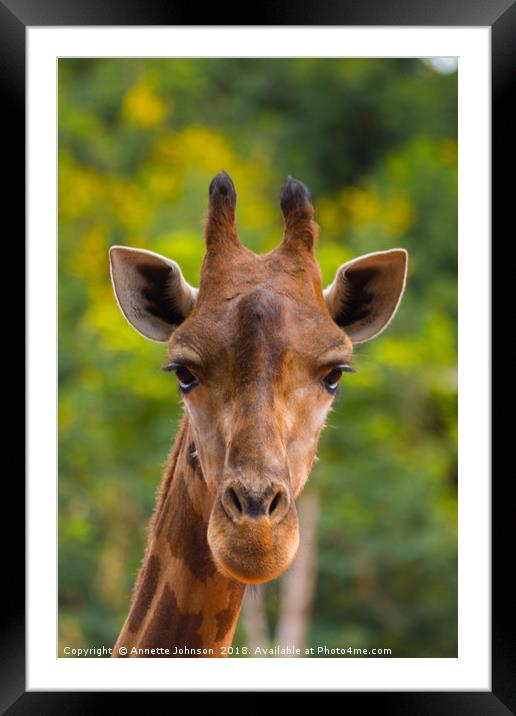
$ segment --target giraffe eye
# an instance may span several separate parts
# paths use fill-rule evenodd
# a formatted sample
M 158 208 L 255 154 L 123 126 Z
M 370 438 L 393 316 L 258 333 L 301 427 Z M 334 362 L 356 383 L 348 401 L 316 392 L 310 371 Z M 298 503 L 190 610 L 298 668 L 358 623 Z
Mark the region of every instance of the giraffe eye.
M 354 368 L 347 364 L 342 364 L 335 367 L 328 373 L 325 376 L 322 380 L 323 385 L 328 392 L 335 394 L 337 390 L 338 384 L 343 372 L 356 372 Z
M 175 372 L 180 392 L 187 393 L 198 384 L 198 380 L 188 368 L 182 365 L 171 363 L 164 368 L 165 371 L 170 372 Z

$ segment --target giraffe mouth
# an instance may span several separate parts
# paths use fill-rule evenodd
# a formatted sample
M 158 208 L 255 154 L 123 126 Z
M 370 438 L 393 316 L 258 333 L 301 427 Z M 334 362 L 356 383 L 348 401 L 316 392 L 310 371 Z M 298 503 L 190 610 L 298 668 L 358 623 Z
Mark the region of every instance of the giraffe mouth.
M 237 521 L 230 519 L 219 497 L 214 506 L 208 526 L 207 538 L 215 564 L 223 574 L 242 583 L 255 584 L 270 581 L 281 575 L 290 565 L 295 557 L 299 544 L 299 530 L 296 509 L 292 499 L 280 521 L 274 521 L 266 514 L 261 513 L 251 516 L 244 516 Z

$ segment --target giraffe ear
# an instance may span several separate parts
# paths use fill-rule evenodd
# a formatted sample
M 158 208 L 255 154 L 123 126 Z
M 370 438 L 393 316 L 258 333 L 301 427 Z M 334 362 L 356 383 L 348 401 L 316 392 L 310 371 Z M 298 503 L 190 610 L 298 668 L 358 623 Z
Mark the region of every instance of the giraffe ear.
M 340 266 L 332 284 L 324 290 L 324 297 L 329 311 L 336 323 L 344 329 L 351 340 L 355 343 L 365 342 L 373 338 L 383 331 L 394 317 L 402 297 L 405 287 L 408 259 L 408 253 L 403 249 L 394 249 L 387 251 L 373 253 L 354 259 Z
M 198 289 L 191 287 L 185 280 L 177 263 L 150 251 L 118 246 L 112 246 L 109 252 L 110 260 L 111 278 L 116 298 L 121 311 L 130 324 L 143 336 L 153 341 L 166 342 L 175 328 L 183 321 L 192 310 L 196 300 Z

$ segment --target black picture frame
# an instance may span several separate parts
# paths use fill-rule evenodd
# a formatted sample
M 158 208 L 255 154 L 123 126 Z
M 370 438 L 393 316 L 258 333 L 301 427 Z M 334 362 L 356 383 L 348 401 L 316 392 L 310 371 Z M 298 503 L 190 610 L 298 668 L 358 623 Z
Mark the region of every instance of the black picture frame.
M 511 108 L 511 81 L 516 75 L 516 0 L 365 0 L 342 0 L 338 5 L 330 0 L 289 4 L 287 0 L 255 4 L 232 11 L 231 18 L 222 17 L 220 4 L 202 7 L 203 25 L 287 25 L 482 26 L 491 28 L 492 56 L 492 236 L 498 235 L 499 246 L 504 246 L 502 228 L 508 240 L 514 232 L 509 214 L 514 203 L 514 182 L 506 177 L 503 169 L 512 168 L 511 158 L 515 159 L 515 115 Z M 7 180 L 3 191 L 4 219 L 11 218 L 8 242 L 14 248 L 23 246 L 25 207 L 25 56 L 26 28 L 31 26 L 124 25 L 198 25 L 199 9 L 190 4 L 155 0 L 96 1 L 92 0 L 0 0 L 0 84 L 2 103 L 4 174 Z M 515 600 L 506 579 L 511 553 L 513 489 L 512 464 L 509 460 L 498 472 L 492 462 L 492 691 L 446 692 L 341 692 L 339 708 L 376 708 L 381 714 L 498 715 L 516 713 L 516 643 L 512 615 Z M 4 525 L 3 576 L 7 605 L 1 613 L 0 674 L 0 710 L 13 716 L 21 714 L 89 714 L 103 708 L 113 709 L 114 701 L 128 695 L 123 692 L 25 692 L 25 553 L 23 532 L 25 495 L 19 462 L 5 473 Z M 492 301 L 501 307 L 503 287 L 511 284 L 504 272 L 509 272 L 511 264 L 504 259 L 504 268 L 497 266 L 497 281 L 493 278 Z M 507 444 L 499 418 L 496 431 L 492 430 L 492 455 L 501 461 L 501 449 Z M 12 341 L 21 322 L 15 311 L 7 311 L 12 317 L 13 329 L 8 338 Z M 150 695 L 131 692 L 131 707 Z M 500 414 L 493 396 L 492 415 Z M 15 522 L 7 521 L 7 513 L 18 518 Z M 159 694 L 171 700 L 171 694 Z

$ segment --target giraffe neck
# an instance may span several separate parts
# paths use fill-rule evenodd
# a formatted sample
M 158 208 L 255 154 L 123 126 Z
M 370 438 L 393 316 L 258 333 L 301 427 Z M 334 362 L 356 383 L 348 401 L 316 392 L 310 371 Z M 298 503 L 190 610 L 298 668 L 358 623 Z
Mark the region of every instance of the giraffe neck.
M 207 526 L 213 499 L 207 488 L 197 457 L 191 429 L 184 418 L 171 453 L 161 486 L 155 511 L 150 524 L 146 553 L 137 579 L 130 611 L 113 650 L 113 656 L 151 656 L 174 657 L 197 656 L 225 656 L 223 648 L 231 645 L 245 589 L 243 585 L 222 575 L 214 565 L 207 539 Z M 126 647 L 127 653 L 120 653 L 120 647 Z

